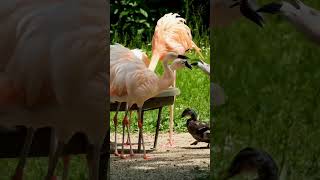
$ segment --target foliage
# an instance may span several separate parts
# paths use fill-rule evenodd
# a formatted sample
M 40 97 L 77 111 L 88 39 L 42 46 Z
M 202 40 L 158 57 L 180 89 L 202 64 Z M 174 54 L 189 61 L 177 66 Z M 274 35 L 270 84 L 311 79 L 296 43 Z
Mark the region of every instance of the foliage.
M 146 34 L 149 36 L 150 30 L 149 32 L 150 26 L 150 18 L 149 14 L 146 10 L 147 8 L 144 4 L 142 0 L 115 0 L 111 5 L 111 35 L 116 36 L 132 35 L 137 36 L 141 36 L 142 34 Z
M 171 12 L 175 12 L 179 14 L 187 20 L 188 25 L 194 30 L 199 31 L 199 34 L 203 34 L 207 31 L 209 19 L 209 1 L 201 2 L 194 0 L 187 0 L 175 1 L 180 6 L 176 7 L 166 7 L 166 2 L 169 4 L 173 4 L 173 2 L 169 1 L 164 1 L 158 4 L 151 4 L 151 1 L 137 0 L 115 0 L 111 5 L 111 39 L 118 39 L 124 43 L 128 43 L 132 41 L 132 39 L 128 40 L 127 37 L 134 37 L 139 38 L 134 41 L 138 43 L 147 42 L 151 42 L 152 36 L 158 19 L 167 13 Z

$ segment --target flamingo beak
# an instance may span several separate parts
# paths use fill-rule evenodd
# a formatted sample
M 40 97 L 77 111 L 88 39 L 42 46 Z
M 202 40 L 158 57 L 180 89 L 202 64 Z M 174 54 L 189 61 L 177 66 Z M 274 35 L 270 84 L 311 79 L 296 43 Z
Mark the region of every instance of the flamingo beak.
M 178 58 L 183 59 L 190 59 L 186 56 L 182 55 L 178 55 L 177 59 Z
M 263 23 L 264 21 L 261 15 L 255 11 L 249 1 L 250 0 L 235 0 L 236 2 L 230 6 L 228 7 L 233 8 L 239 5 L 240 7 L 240 11 L 244 17 L 245 17 L 261 27 L 263 27 Z
M 266 13 L 274 14 L 279 12 L 282 6 L 282 4 L 278 3 L 269 3 L 271 4 L 267 4 L 263 6 L 259 9 L 258 8 L 257 12 L 261 12 Z
M 192 66 L 190 64 L 186 59 L 184 62 L 185 66 L 191 70 L 192 70 Z

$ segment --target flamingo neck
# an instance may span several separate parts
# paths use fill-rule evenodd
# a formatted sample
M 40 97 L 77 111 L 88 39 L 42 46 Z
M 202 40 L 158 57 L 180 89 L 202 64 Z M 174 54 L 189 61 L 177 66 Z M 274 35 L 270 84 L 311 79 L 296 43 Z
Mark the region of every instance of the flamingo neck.
M 149 70 L 154 71 L 155 71 L 158 61 L 159 61 L 160 57 L 158 53 L 154 53 L 151 58 L 151 61 L 148 67 Z
M 174 81 L 174 76 L 175 78 L 174 74 L 175 74 L 173 70 L 172 70 L 168 64 L 169 59 L 165 59 L 164 58 L 163 63 L 164 72 L 161 78 L 160 79 L 159 84 L 159 88 L 160 90 L 164 90 L 168 88 L 169 86 L 173 85 Z

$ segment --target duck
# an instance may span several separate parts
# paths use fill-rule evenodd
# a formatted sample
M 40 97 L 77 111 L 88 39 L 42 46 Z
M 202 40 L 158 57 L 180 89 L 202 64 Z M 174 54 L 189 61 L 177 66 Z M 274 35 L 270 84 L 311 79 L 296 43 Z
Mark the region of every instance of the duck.
M 207 147 L 209 147 L 210 143 L 210 128 L 208 124 L 201 122 L 197 119 L 199 118 L 197 114 L 194 110 L 190 108 L 186 108 L 182 113 L 181 118 L 188 116 L 191 117 L 187 120 L 186 124 L 188 131 L 196 141 L 190 144 L 191 145 L 197 145 L 199 141 L 200 142 L 204 142 L 209 144 L 208 145 Z
M 228 169 L 227 174 L 223 180 L 227 180 L 231 178 L 239 175 L 243 173 L 252 173 L 257 172 L 258 178 L 255 180 L 279 180 L 280 178 L 279 173 L 279 169 L 276 163 L 270 154 L 265 151 L 250 147 L 247 147 L 239 151 L 233 159 Z

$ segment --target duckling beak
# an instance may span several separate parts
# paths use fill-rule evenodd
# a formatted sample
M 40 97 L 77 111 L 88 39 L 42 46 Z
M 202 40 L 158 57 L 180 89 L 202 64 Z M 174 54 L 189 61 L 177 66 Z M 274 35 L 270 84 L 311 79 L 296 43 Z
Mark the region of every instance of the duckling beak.
M 256 12 L 253 8 L 249 1 L 250 0 L 237 0 L 235 3 L 230 6 L 230 8 L 233 8 L 239 5 L 240 7 L 240 11 L 242 14 L 244 16 L 253 22 L 261 27 L 263 27 L 263 23 L 264 21 L 261 15 Z

